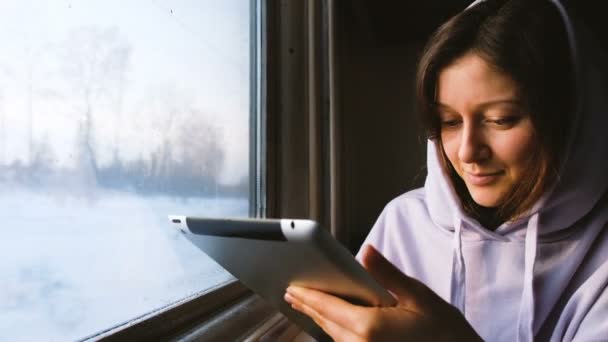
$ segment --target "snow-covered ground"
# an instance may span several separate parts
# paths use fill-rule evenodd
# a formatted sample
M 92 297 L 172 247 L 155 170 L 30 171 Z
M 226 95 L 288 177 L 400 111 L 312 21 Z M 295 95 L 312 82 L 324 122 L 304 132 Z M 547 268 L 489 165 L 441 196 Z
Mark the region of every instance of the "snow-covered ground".
M 184 199 L 165 197 L 144 197 L 129 193 L 100 191 L 93 197 L 60 196 L 54 193 L 34 192 L 15 188 L 0 190 L 0 341 L 62 341 L 79 339 L 131 319 L 227 280 L 231 277 L 167 223 L 167 215 L 232 216 L 246 216 L 248 212 L 248 199 Z

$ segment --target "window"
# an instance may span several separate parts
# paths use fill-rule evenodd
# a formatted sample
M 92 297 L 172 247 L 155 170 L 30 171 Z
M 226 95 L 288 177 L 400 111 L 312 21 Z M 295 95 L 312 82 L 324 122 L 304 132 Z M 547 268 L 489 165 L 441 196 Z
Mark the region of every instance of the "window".
M 145 314 L 230 279 L 230 275 L 210 260 L 200 262 L 205 256 L 166 223 L 168 214 L 216 216 L 245 216 L 259 211 L 252 209 L 259 192 L 250 192 L 250 183 L 255 181 L 251 137 L 256 129 L 251 127 L 252 99 L 256 92 L 252 84 L 251 3 L 239 0 L 187 1 L 151 0 L 96 0 L 78 1 L 29 0 L 0 2 L 0 217 L 0 333 L 13 340 L 72 340 L 82 338 Z

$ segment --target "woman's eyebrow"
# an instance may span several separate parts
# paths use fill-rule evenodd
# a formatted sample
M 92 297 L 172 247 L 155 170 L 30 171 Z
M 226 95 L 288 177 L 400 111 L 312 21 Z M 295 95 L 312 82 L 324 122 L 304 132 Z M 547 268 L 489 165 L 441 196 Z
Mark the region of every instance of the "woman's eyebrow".
M 451 107 L 449 105 L 438 102 L 436 102 L 434 103 L 435 107 L 457 113 L 457 111 Z
M 480 103 L 475 106 L 476 110 L 485 109 L 494 106 L 504 104 L 515 105 L 517 106 L 522 105 L 522 101 L 516 98 L 508 98 L 504 99 L 500 99 L 492 100 Z M 439 102 L 436 102 L 435 105 L 440 108 L 455 112 L 459 112 L 447 104 Z

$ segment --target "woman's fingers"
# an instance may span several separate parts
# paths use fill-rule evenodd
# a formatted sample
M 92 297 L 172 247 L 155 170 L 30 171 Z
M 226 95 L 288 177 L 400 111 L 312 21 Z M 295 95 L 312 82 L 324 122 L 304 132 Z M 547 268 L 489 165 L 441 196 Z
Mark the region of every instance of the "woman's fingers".
M 366 333 L 369 329 L 371 323 L 375 321 L 373 312 L 374 308 L 368 308 L 355 305 L 335 296 L 320 291 L 294 286 L 290 286 L 287 290 L 286 301 L 293 305 L 299 306 L 310 309 L 320 320 L 327 321 L 340 326 L 343 329 L 350 331 L 355 335 L 360 335 Z M 298 310 L 310 316 L 306 311 Z
M 310 317 L 320 327 L 337 342 L 342 341 L 363 341 L 360 337 L 353 332 L 339 324 L 336 323 L 328 319 L 309 306 L 292 297 L 288 292 L 285 299 L 292 305 L 292 308 Z
M 422 340 L 433 339 L 439 333 L 447 333 L 467 339 L 478 340 L 479 338 L 460 312 L 422 283 L 405 275 L 372 247 L 367 246 L 362 255 L 362 262 L 365 267 L 379 283 L 397 296 L 399 303 L 393 307 L 365 307 L 354 305 L 340 298 L 320 291 L 294 286 L 289 287 L 284 299 L 291 304 L 293 308 L 312 318 L 316 323 L 336 341 L 383 340 Z

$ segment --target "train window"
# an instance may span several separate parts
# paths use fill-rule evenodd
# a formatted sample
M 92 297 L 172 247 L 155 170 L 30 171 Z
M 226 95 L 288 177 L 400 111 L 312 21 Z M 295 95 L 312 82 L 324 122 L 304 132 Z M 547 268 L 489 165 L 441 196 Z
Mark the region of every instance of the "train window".
M 84 338 L 159 309 L 232 279 L 230 275 L 202 254 L 168 224 L 166 215 L 255 216 L 256 198 L 260 197 L 251 184 L 259 177 L 254 166 L 255 106 L 255 48 L 258 42 L 252 38 L 253 1 L 88 0 L 84 1 L 29 0 L 0 2 L 0 200 L 0 332 L 11 340 L 71 340 Z

